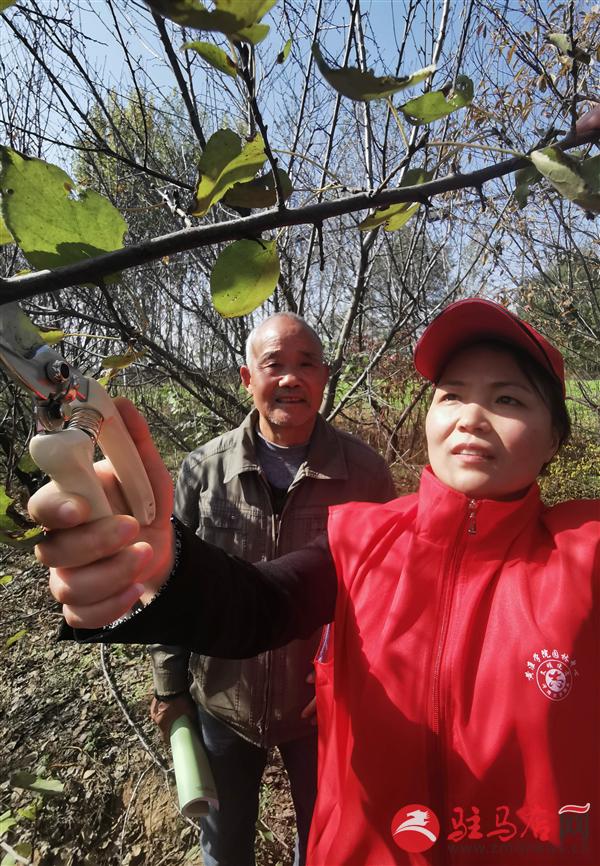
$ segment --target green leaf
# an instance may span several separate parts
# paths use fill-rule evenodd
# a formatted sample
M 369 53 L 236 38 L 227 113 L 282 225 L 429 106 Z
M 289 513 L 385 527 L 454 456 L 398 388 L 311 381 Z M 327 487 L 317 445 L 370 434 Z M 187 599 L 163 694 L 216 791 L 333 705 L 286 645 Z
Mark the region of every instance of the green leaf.
M 198 54 L 213 67 L 222 72 L 232 77 L 237 77 L 238 71 L 238 67 L 232 58 L 224 51 L 211 43 L 199 41 L 186 42 L 180 50 L 192 50 Z
M 32 844 L 24 842 L 19 842 L 13 846 L 16 854 L 27 861 L 29 861 L 33 853 Z M 0 866 L 20 866 L 21 861 L 16 860 L 14 856 L 9 851 L 3 858 L 0 864 Z
M 4 221 L 0 213 L 0 247 L 9 244 L 14 243 L 14 239 L 11 234 L 8 230 Z
M 4 835 L 11 827 L 16 825 L 17 823 L 10 810 L 0 814 L 0 836 Z
M 0 529 L 15 525 L 11 518 L 7 516 L 7 511 L 14 501 L 7 495 L 5 489 L 0 485 Z
M 547 36 L 548 41 L 554 45 L 561 53 L 568 54 L 572 49 L 572 45 L 570 37 L 566 34 L 562 33 L 552 33 Z
M 64 791 L 64 784 L 58 780 L 53 778 L 46 778 L 24 771 L 18 771 L 10 775 L 10 785 L 14 788 L 19 788 L 32 791 L 44 797 L 54 797 L 62 795 Z
M 137 360 L 144 357 L 144 352 L 127 351 L 127 352 L 121 355 L 115 355 L 107 356 L 102 359 L 102 368 L 105 369 L 114 370 L 125 369 Z
M 22 819 L 27 820 L 33 821 L 37 817 L 39 806 L 42 802 L 40 798 L 36 798 L 30 803 L 26 806 L 22 807 L 17 810 L 17 816 Z
M 250 26 L 261 21 L 264 16 L 275 6 L 277 0 L 243 0 L 243 3 L 238 0 L 214 0 L 216 9 L 223 13 L 233 14 L 244 22 L 243 26 Z
M 40 527 L 35 527 L 24 531 L 21 527 L 14 530 L 0 530 L 0 543 L 20 550 L 27 551 L 33 550 L 43 534 L 43 529 Z
M 275 0 L 215 0 L 215 10 L 209 11 L 200 0 L 145 0 L 146 4 L 159 14 L 182 25 L 190 26 L 203 31 L 223 33 L 231 38 L 254 43 L 263 40 L 269 31 L 269 27 L 258 23 L 277 1 Z
M 11 234 L 31 265 L 36 269 L 54 268 L 72 263 L 122 247 L 127 226 L 119 212 L 106 198 L 91 190 L 76 189 L 68 175 L 60 168 L 38 159 L 26 157 L 8 148 L 0 146 L 0 187 L 2 215 Z
M 23 638 L 27 633 L 27 629 L 21 629 L 5 640 L 5 647 L 8 648 Z
M 270 29 L 268 25 L 260 24 L 256 24 L 249 27 L 243 28 L 231 37 L 254 45 L 258 44 L 264 40 L 268 34 Z
M 573 200 L 584 191 L 585 183 L 580 170 L 580 165 L 576 159 L 563 152 L 558 148 L 550 146 L 530 153 L 530 159 L 539 171 L 563 197 Z
M 217 131 L 207 142 L 199 163 L 200 179 L 194 203 L 191 210 L 192 215 L 200 217 L 205 215 L 213 204 L 220 200 L 231 187 L 238 183 L 252 180 L 263 164 L 265 159 L 264 143 L 262 137 L 258 134 L 249 142 L 243 146 L 240 137 L 231 130 L 225 129 Z
M 410 101 L 399 107 L 406 118 L 412 125 L 428 124 L 444 117 L 468 105 L 472 102 L 474 91 L 472 81 L 467 76 L 459 75 L 456 79 L 455 87 L 451 89 L 444 89 L 427 93 Z
M 0 13 L 4 12 L 4 11 L 16 2 L 16 0 L 0 0 Z
M 586 183 L 592 192 L 600 192 L 600 155 L 583 160 L 581 164 L 581 173 Z
M 262 208 L 276 204 L 276 192 L 273 173 L 272 171 L 249 182 L 237 184 L 230 189 L 223 198 L 223 203 L 231 207 Z M 293 191 L 292 185 L 289 177 L 284 170 L 278 168 L 278 174 L 285 201 L 289 198 Z
M 519 170 L 515 174 L 515 185 L 514 196 L 521 210 L 526 206 L 530 188 L 534 184 L 540 181 L 543 175 L 532 165 Z
M 377 77 L 370 71 L 363 71 L 354 67 L 335 68 L 328 65 L 321 54 L 318 44 L 314 43 L 312 47 L 312 51 L 316 64 L 324 78 L 336 91 L 349 98 L 356 101 L 365 101 L 384 98 L 398 91 L 417 84 L 432 75 L 435 70 L 435 66 L 425 67 L 412 74 L 399 78 L 392 76 Z
M 7 586 L 11 583 L 13 582 L 13 576 L 9 575 L 5 575 L 1 577 L 0 578 L 0 586 Z M 1 817 L 0 815 L 0 819 L 1 821 Z
M 418 210 L 421 203 L 403 202 L 376 210 L 360 223 L 359 230 L 370 230 L 382 225 L 386 231 L 394 231 L 403 227 L 406 223 Z M 399 188 L 419 185 L 430 181 L 433 177 L 433 172 L 420 168 L 406 170 Z
M 219 25 L 223 26 L 232 25 L 232 20 L 227 16 L 221 16 L 210 12 L 200 0 L 145 0 L 146 4 L 155 12 L 170 20 L 182 25 L 207 30 L 220 30 Z
M 399 203 L 377 211 L 368 217 L 359 225 L 359 229 L 364 230 L 369 230 L 383 224 L 386 231 L 393 231 L 399 229 L 419 210 L 420 203 Z
M 563 197 L 577 204 L 589 212 L 600 213 L 600 182 L 598 168 L 600 164 L 597 157 L 582 162 L 563 152 L 558 148 L 550 146 L 530 153 L 530 159 L 538 170 Z
M 38 332 L 43 341 L 48 345 L 55 345 L 63 340 L 65 336 L 65 332 L 62 330 L 45 330 L 38 329 Z
M 17 465 L 18 469 L 22 472 L 29 474 L 40 472 L 39 468 L 31 456 L 28 451 L 25 451 L 21 457 Z
M 213 304 L 216 310 L 226 318 L 242 316 L 254 310 L 275 290 L 280 274 L 280 266 L 275 241 L 244 240 L 235 241 L 221 252 L 212 270 L 210 281 Z
M 572 59 L 589 66 L 591 61 L 591 57 L 589 53 L 577 47 L 573 50 L 572 40 L 566 33 L 552 33 L 547 36 L 548 41 L 554 45 L 558 49 L 561 59 Z
M 283 64 L 287 58 L 291 49 L 292 43 L 293 42 L 292 38 L 289 38 L 284 45 L 282 49 L 278 54 L 276 60 L 278 64 Z
M 14 501 L 6 494 L 5 488 L 0 485 L 0 544 L 5 544 L 20 549 L 29 550 L 34 547 L 43 531 L 41 527 L 24 528 L 15 522 L 8 512 Z

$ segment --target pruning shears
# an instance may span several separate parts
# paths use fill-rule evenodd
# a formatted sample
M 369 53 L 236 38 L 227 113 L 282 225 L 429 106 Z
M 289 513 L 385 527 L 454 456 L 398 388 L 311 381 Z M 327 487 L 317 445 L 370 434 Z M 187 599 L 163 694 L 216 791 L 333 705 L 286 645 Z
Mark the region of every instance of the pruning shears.
M 143 525 L 151 524 L 155 515 L 155 505 L 153 492 L 137 450 L 112 400 L 104 389 L 94 378 L 86 377 L 57 352 L 44 342 L 39 331 L 15 302 L 2 307 L 0 311 L 0 362 L 15 381 L 33 394 L 36 418 L 41 431 L 31 439 L 29 447 L 33 460 L 63 491 L 85 497 L 91 506 L 90 521 L 112 514 L 112 509 L 92 467 L 96 443 L 112 465 L 120 482 L 132 515 Z

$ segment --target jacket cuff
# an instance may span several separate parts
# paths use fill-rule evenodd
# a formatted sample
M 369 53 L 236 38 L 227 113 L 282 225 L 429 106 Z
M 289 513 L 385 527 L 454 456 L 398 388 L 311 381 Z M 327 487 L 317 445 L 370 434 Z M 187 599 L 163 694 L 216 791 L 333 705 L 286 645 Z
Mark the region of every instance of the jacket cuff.
M 161 694 L 154 690 L 154 696 L 158 701 L 163 702 L 168 702 L 184 695 L 190 696 L 189 690 L 186 690 L 174 693 Z
M 169 696 L 173 696 L 189 690 L 189 683 L 187 665 L 187 658 L 185 668 L 179 668 L 174 670 L 162 668 L 157 669 L 153 665 L 153 678 L 154 690 L 158 695 Z

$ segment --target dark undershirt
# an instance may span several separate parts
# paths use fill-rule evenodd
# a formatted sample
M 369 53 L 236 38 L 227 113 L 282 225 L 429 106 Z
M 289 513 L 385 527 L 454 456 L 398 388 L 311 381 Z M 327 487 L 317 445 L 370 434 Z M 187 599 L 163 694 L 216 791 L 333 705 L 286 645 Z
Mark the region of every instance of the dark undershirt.
M 277 516 L 281 515 L 288 492 L 288 488 L 280 488 L 276 487 L 271 484 L 270 487 L 270 495 L 274 514 Z
M 309 448 L 310 442 L 287 447 L 281 446 L 266 439 L 256 426 L 255 433 L 256 452 L 259 464 L 269 484 L 273 510 L 276 515 L 281 515 L 289 488 L 301 467 L 305 462 Z

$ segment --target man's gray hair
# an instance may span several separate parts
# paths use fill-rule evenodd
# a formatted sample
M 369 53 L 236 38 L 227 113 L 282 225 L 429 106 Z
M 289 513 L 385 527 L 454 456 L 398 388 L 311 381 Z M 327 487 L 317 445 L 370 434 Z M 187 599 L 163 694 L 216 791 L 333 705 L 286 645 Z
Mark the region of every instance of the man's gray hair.
M 253 328 L 246 341 L 245 350 L 245 356 L 246 366 L 250 367 L 252 358 L 254 357 L 254 345 L 258 332 L 267 324 L 276 319 L 285 317 L 299 322 L 307 332 L 311 334 L 320 348 L 322 360 L 324 360 L 324 351 L 321 339 L 313 327 L 309 325 L 303 317 L 293 312 L 283 311 L 274 314 L 265 319 Z

